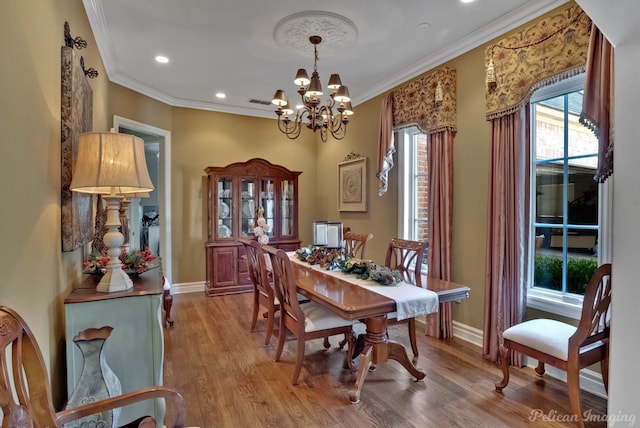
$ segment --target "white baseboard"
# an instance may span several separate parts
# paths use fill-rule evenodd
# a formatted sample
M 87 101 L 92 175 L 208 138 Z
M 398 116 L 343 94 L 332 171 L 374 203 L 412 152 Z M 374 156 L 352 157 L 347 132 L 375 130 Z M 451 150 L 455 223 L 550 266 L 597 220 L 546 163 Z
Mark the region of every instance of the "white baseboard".
M 171 293 L 172 295 L 176 294 L 180 294 L 196 292 L 205 292 L 205 283 L 203 280 L 202 282 L 182 283 L 175 283 L 171 285 Z
M 584 369 L 580 371 L 580 381 L 581 389 L 603 398 L 607 399 L 607 396 L 601 374 L 592 370 Z M 454 337 L 464 340 L 480 347 L 483 347 L 483 331 L 453 320 Z M 545 365 L 545 375 L 561 380 L 566 383 L 566 372 L 549 365 Z M 527 357 L 526 362 L 527 367 L 534 368 L 537 366 L 537 360 Z

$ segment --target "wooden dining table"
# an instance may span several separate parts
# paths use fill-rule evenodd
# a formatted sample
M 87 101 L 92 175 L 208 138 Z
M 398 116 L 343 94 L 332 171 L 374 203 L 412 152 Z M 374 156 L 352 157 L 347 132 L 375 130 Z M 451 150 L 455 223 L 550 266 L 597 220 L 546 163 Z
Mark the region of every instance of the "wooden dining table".
M 387 315 L 397 311 L 396 301 L 367 287 L 355 285 L 343 276 L 332 274 L 326 270 L 297 260 L 294 255 L 292 260 L 299 292 L 310 300 L 346 319 L 353 320 L 366 319 L 366 333 L 357 339 L 361 349 L 358 370 L 353 390 L 349 394 L 352 403 L 359 403 L 363 385 L 372 364 L 379 365 L 391 359 L 398 362 L 418 380 L 425 379 L 426 371 L 417 367 L 409 357 L 403 345 L 388 339 L 386 330 L 387 326 Z M 426 282 L 427 288 L 437 295 L 438 303 L 463 300 L 469 297 L 469 287 L 451 282 L 429 277 Z M 423 295 L 423 290 L 413 286 L 416 295 Z

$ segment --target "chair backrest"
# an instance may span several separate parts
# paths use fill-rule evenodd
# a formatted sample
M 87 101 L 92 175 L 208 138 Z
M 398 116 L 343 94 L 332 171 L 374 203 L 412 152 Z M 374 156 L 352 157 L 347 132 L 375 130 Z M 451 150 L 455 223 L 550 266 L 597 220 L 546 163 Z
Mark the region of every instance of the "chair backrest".
M 346 255 L 351 258 L 355 258 L 364 259 L 366 252 L 366 246 L 369 239 L 373 238 L 373 234 L 364 234 L 348 231 L 343 234 L 344 246 Z
M 280 302 L 281 316 L 285 317 L 285 322 L 288 327 L 293 328 L 291 322 L 296 323 L 298 328 L 302 328 L 304 332 L 304 314 L 298 300 L 297 289 L 295 274 L 288 255 L 283 250 L 272 247 L 266 244 L 263 248 L 265 252 L 269 254 L 273 273 L 274 287 L 276 296 Z
M 269 276 L 267 266 L 260 262 L 265 260 L 265 254 L 260 243 L 252 239 L 239 238 L 239 242 L 243 242 L 247 258 L 248 270 L 250 278 L 256 290 L 266 295 L 272 296 L 273 292 L 269 280 Z
M 425 257 L 428 246 L 428 242 L 414 241 L 397 238 L 393 238 L 388 247 L 385 260 L 385 266 L 393 270 L 399 271 L 402 277 L 403 281 L 422 287 L 422 277 L 421 273 L 423 261 Z
M 602 265 L 595 271 L 590 280 L 585 291 L 582 308 L 581 317 L 576 331 L 569 340 L 569 347 L 574 349 L 586 346 L 596 342 L 608 339 L 609 335 L 611 316 L 610 310 L 611 296 L 612 291 L 611 286 L 611 264 L 607 263 Z
M 0 404 L 3 415 L 2 426 L 15 427 L 36 427 L 40 426 L 56 427 L 56 419 L 46 367 L 41 353 L 33 334 L 23 319 L 14 310 L 0 305 Z M 6 358 L 10 353 L 11 357 L 10 363 Z M 11 390 L 15 390 L 15 400 Z

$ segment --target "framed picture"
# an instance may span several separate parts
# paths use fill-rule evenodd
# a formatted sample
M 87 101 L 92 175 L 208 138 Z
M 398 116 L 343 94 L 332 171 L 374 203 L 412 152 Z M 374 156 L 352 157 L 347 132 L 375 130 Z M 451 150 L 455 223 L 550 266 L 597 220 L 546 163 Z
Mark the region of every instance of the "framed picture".
M 338 164 L 338 211 L 357 212 L 367 212 L 367 161 L 366 157 L 360 157 L 355 159 L 349 159 Z

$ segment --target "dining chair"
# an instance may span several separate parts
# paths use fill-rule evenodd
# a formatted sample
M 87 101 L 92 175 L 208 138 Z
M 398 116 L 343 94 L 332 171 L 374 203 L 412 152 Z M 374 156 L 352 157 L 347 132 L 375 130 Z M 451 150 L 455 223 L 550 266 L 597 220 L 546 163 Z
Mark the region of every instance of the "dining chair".
M 393 238 L 388 245 L 385 261 L 385 266 L 400 273 L 403 281 L 419 287 L 423 287 L 422 280 L 422 265 L 426 255 L 429 246 L 427 241 L 414 241 L 397 238 Z M 393 325 L 407 322 L 410 341 L 414 357 L 418 357 L 419 353 L 418 351 L 416 335 L 415 318 L 411 318 L 398 320 L 396 312 L 388 315 L 387 325 Z
M 600 266 L 591 277 L 584 294 L 581 315 L 577 327 L 559 321 L 548 319 L 535 319 L 523 322 L 510 327 L 503 332 L 503 343 L 500 349 L 500 360 L 504 378 L 494 386 L 499 393 L 509 384 L 509 365 L 512 352 L 520 352 L 539 361 L 535 370 L 538 375 L 543 376 L 546 363 L 567 372 L 567 386 L 570 405 L 578 426 L 583 427 L 581 404 L 579 371 L 583 368 L 599 362 L 605 390 L 608 391 L 608 368 L 609 338 L 611 317 L 610 308 L 612 290 L 611 285 L 611 264 L 607 263 Z
M 372 233 L 365 234 L 348 231 L 343 234 L 343 244 L 346 255 L 350 258 L 356 258 L 363 259 L 365 258 L 367 242 L 374 237 Z
M 278 345 L 276 352 L 275 361 L 280 361 L 284 346 L 287 331 L 293 333 L 297 340 L 296 363 L 292 378 L 292 384 L 297 385 L 303 363 L 306 340 L 316 339 L 339 334 L 345 334 L 348 339 L 348 346 L 345 358 L 345 365 L 352 370 L 352 354 L 355 342 L 355 337 L 352 330 L 353 321 L 344 319 L 337 315 L 323 308 L 314 302 L 299 303 L 295 274 L 289 256 L 282 250 L 266 245 L 262 248 L 269 254 L 274 276 L 274 287 L 281 306 L 280 327 Z
M 162 398 L 174 404 L 175 414 L 174 428 L 183 428 L 186 414 L 186 403 L 180 392 L 167 386 L 156 386 L 144 388 L 105 399 L 92 402 L 56 412 L 53 403 L 49 378 L 42 354 L 33 333 L 20 315 L 10 308 L 0 305 L 0 356 L 0 381 L 1 425 L 9 427 L 42 427 L 61 428 L 66 424 L 84 417 L 151 399 Z M 124 426 L 150 428 L 156 426 L 154 419 L 146 415 Z M 12 358 L 3 358 L 10 354 Z
M 260 306 L 264 307 L 266 311 L 264 314 L 267 320 L 267 330 L 264 345 L 269 345 L 273 332 L 275 316 L 280 306 L 270 279 L 270 274 L 265 265 L 259 261 L 265 258 L 265 254 L 260 243 L 253 239 L 243 238 L 237 240 L 244 245 L 245 251 L 247 257 L 248 271 L 253 287 L 253 309 L 251 326 L 250 331 L 254 331 L 256 327 Z

